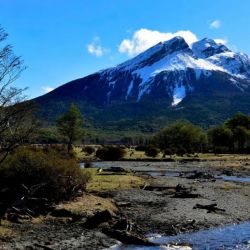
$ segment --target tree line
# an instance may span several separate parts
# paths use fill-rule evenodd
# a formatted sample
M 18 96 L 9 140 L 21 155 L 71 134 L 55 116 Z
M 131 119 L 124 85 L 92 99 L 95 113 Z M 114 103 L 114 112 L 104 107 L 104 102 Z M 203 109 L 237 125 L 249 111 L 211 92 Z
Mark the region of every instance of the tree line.
M 167 126 L 150 138 L 148 137 L 144 138 L 140 137 L 130 138 L 126 138 L 126 140 L 121 140 L 120 143 L 131 146 L 139 145 L 143 148 L 145 152 L 153 151 L 156 152 L 160 150 L 163 154 L 168 155 L 176 154 L 180 155 L 198 153 L 250 153 L 250 116 L 242 113 L 238 113 L 223 123 L 206 130 L 187 121 L 177 121 Z M 83 118 L 78 108 L 73 103 L 68 111 L 59 118 L 56 125 L 57 131 L 60 136 L 62 141 L 66 143 L 68 152 L 72 151 L 72 144 L 84 136 L 84 131 L 82 127 L 83 122 Z
M 152 139 L 152 144 L 160 148 L 163 153 L 168 154 L 178 154 L 182 155 L 186 153 L 197 153 L 201 152 L 222 153 L 250 153 L 250 116 L 242 113 L 238 113 L 226 121 L 222 124 L 213 127 L 206 131 L 200 127 L 186 121 L 178 121 L 168 126 L 155 135 Z

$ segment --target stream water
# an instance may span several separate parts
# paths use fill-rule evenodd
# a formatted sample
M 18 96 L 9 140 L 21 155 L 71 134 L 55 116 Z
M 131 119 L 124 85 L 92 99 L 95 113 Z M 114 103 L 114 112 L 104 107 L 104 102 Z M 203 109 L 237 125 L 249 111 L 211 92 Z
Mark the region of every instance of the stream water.
M 158 171 L 156 170 L 152 170 L 154 171 L 139 171 L 142 175 L 143 173 L 153 176 L 151 177 L 165 176 L 174 177 L 178 177 L 180 176 L 180 172 L 176 171 L 167 171 L 162 170 Z M 216 179 L 221 179 L 225 181 L 246 182 L 250 182 L 250 177 L 248 176 L 244 177 L 234 176 L 220 175 L 215 176 Z M 93 165 L 93 167 L 100 168 L 105 168 L 103 169 L 110 167 L 110 163 L 104 162 L 94 162 Z M 84 163 L 80 163 L 81 167 L 84 168 Z M 185 176 L 186 175 L 182 176 L 185 177 Z
M 179 172 L 171 171 L 147 171 L 145 173 L 153 177 L 159 177 L 163 176 L 174 177 L 184 177 L 185 179 L 185 175 L 181 176 Z M 221 175 L 217 175 L 216 177 L 215 175 L 215 179 L 227 181 L 240 182 L 241 182 L 245 183 L 250 182 L 250 177 L 248 176 L 244 177 L 234 176 Z M 143 173 L 145 172 L 140 172 Z
M 177 249 L 184 250 L 188 249 L 199 250 L 220 250 L 224 249 L 231 250 L 237 249 L 238 250 L 243 250 L 250 249 L 250 222 L 246 222 L 241 224 L 236 224 L 225 226 L 218 228 L 206 230 L 202 230 L 197 232 L 191 233 L 180 234 L 176 236 L 162 237 L 157 236 L 155 237 L 151 237 L 149 241 L 160 244 L 163 246 L 152 247 L 141 246 L 137 246 L 131 245 L 132 246 L 121 245 L 117 245 L 112 247 L 112 249 L 117 250 L 143 250 L 141 249 L 149 250 L 170 249 L 168 250 Z M 176 246 L 182 244 L 190 245 L 192 247 Z M 162 245 L 170 245 L 168 247 Z
M 220 175 L 222 176 L 218 176 L 218 178 L 221 178 L 225 181 L 231 181 L 242 182 L 247 183 L 245 182 L 250 182 L 250 177 L 244 177 L 232 176 Z

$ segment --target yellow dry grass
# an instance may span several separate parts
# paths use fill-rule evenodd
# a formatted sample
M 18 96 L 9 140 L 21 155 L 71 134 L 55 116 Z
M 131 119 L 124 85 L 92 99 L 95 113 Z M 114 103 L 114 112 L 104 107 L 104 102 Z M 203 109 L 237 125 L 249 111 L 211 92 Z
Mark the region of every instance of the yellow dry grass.
M 120 175 L 122 174 L 108 173 L 109 174 L 103 173 L 97 173 L 95 169 L 90 169 L 92 170 L 85 170 L 88 171 L 92 171 L 92 178 L 90 182 L 88 183 L 87 187 L 87 191 L 93 191 L 97 192 L 102 191 L 106 191 L 119 190 L 126 189 L 137 188 L 140 186 L 145 184 L 145 180 L 142 178 L 134 175 L 130 173 Z
M 8 221 L 2 220 L 0 228 L 0 238 L 8 237 L 12 237 L 12 236 L 16 235 L 16 232 L 12 229 L 8 227 L 9 223 Z
M 111 199 L 104 198 L 89 194 L 85 194 L 77 198 L 73 201 L 61 203 L 62 204 L 57 205 L 56 209 L 64 209 L 72 213 L 73 214 L 83 216 L 87 216 L 95 213 L 98 211 L 102 211 L 107 210 L 113 213 L 117 212 L 117 208 Z
M 240 189 L 243 187 L 233 184 L 225 183 L 227 184 L 223 184 L 218 187 L 221 189 L 227 191 L 228 190 L 229 191 L 235 189 Z

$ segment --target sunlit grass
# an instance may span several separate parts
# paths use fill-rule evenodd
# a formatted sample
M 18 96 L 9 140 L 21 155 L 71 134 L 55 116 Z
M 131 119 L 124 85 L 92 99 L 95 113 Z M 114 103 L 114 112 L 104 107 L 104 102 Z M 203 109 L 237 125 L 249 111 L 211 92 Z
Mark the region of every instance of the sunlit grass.
M 89 194 L 85 194 L 80 197 L 77 198 L 73 201 L 65 202 L 58 205 L 57 205 L 56 209 L 62 209 L 66 210 L 75 215 L 84 216 L 89 216 L 87 215 L 93 214 L 97 211 L 102 211 L 107 210 L 113 213 L 117 212 L 117 208 L 114 203 L 110 199 L 104 198 Z
M 91 171 L 92 175 L 92 179 L 91 180 L 87 185 L 87 191 L 97 191 L 95 192 L 102 191 L 110 191 L 115 190 L 137 188 L 142 185 L 144 185 L 145 181 L 143 178 L 136 176 L 130 173 L 119 175 L 121 174 L 109 173 L 99 173 L 94 169 L 87 169 L 84 171 Z
M 16 233 L 14 230 L 14 229 L 9 228 L 9 224 L 11 223 L 6 220 L 2 220 L 1 222 L 0 231 L 0 238 L 3 237 L 3 238 L 6 237 L 11 237 L 17 234 Z

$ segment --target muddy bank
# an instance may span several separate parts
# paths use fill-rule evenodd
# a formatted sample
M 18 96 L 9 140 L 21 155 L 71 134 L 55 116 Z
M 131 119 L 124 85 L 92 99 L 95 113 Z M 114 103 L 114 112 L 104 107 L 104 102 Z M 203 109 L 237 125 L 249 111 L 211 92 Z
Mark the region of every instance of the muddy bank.
M 146 234 L 151 233 L 158 233 L 166 235 L 173 235 L 182 232 L 193 231 L 217 226 L 225 224 L 236 223 L 250 219 L 250 211 L 249 207 L 250 199 L 250 182 L 244 182 L 225 181 L 222 179 L 216 179 L 212 177 L 224 172 L 224 170 L 221 163 L 216 166 L 195 164 L 179 164 L 178 166 L 171 164 L 166 165 L 156 164 L 152 167 L 147 164 L 138 166 L 138 162 L 135 167 L 130 166 L 130 168 L 140 175 L 146 176 L 152 187 L 158 187 L 147 190 L 128 190 L 105 193 L 118 202 L 126 202 L 132 205 L 128 207 L 123 207 L 123 213 L 138 225 L 142 233 Z M 190 190 L 195 198 L 179 197 L 175 195 L 176 190 L 173 190 L 178 184 Z M 244 169 L 237 168 L 229 173 L 241 176 L 245 176 L 249 174 L 249 169 Z M 185 175 L 198 172 L 206 173 L 200 178 L 194 178 L 186 178 Z M 151 177 L 150 171 L 161 171 L 163 176 L 158 175 Z M 181 176 L 164 176 L 167 172 L 174 171 Z M 204 208 L 215 205 L 216 209 L 209 210 Z
M 85 250 L 102 249 L 107 248 L 111 245 L 115 244 L 115 240 L 108 237 L 104 234 L 97 230 L 86 230 L 83 226 L 76 223 L 71 224 L 65 221 L 65 222 L 58 220 L 50 220 L 45 223 L 40 224 L 11 224 L 4 228 L 10 228 L 13 232 L 15 234 L 7 237 L 0 237 L 0 249 L 5 250 L 9 250 L 14 249 L 19 250 L 48 249 L 46 250 L 55 249 L 67 250 L 70 249 L 87 249 Z

